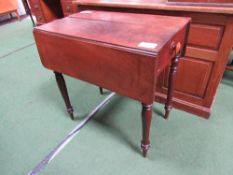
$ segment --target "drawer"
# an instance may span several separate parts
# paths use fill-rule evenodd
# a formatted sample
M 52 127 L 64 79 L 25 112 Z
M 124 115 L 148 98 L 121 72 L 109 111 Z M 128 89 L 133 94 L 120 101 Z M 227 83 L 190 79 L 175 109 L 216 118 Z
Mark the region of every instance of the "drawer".
M 39 11 L 40 13 L 42 11 L 41 6 L 39 0 L 30 0 L 29 3 L 30 1 L 30 6 L 32 10 L 33 13 L 35 13 Z
M 214 62 L 217 61 L 218 57 L 218 51 L 216 50 L 203 48 L 191 46 L 188 45 L 186 48 L 186 51 L 185 56 L 195 58 L 201 59 L 202 60 Z
M 191 24 L 190 29 L 190 31 L 188 40 L 188 44 L 191 45 L 208 48 L 216 50 L 218 50 L 223 35 L 224 27 L 222 26 L 213 25 L 195 24 Z
M 72 1 L 62 1 L 61 4 L 62 4 L 62 8 L 64 16 L 67 16 L 67 13 L 68 15 L 73 13 L 72 5 Z

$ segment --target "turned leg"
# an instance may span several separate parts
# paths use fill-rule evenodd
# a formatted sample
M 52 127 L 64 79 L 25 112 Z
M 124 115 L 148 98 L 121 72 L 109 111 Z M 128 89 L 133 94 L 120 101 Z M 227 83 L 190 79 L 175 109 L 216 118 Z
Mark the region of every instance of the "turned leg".
M 167 99 L 165 105 L 165 114 L 164 118 L 167 119 L 169 116 L 169 114 L 172 108 L 172 101 L 173 95 L 174 85 L 174 81 L 177 70 L 178 62 L 179 64 L 180 55 L 177 55 L 172 61 L 172 63 L 170 69 L 168 84 Z
M 101 87 L 99 87 L 100 94 L 103 95 L 103 88 Z
M 65 81 L 62 74 L 57 72 L 54 72 L 55 74 L 57 84 L 61 93 L 63 98 L 66 105 L 67 111 L 69 114 L 72 120 L 74 119 L 73 111 L 74 112 L 72 105 L 71 107 L 70 99 L 69 98 L 67 89 Z
M 146 104 L 142 103 L 142 138 L 143 136 L 141 143 L 141 148 L 143 152 L 143 156 L 146 157 L 147 155 L 147 151 L 149 150 L 150 146 L 149 133 L 150 135 L 150 129 L 152 114 L 152 104 Z

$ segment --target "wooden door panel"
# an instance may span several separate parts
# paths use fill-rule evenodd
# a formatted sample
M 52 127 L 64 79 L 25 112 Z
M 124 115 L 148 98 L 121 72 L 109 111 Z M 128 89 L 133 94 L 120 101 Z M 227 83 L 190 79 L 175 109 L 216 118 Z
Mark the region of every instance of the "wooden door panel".
M 211 72 L 213 64 L 214 63 L 208 62 L 187 57 L 182 59 L 181 60 L 179 64 L 176 78 L 175 83 L 175 93 L 179 94 L 183 96 L 187 95 L 190 96 L 190 95 L 196 98 L 204 98 L 205 96 L 206 87 L 207 87 Z M 164 86 L 167 87 L 168 71 L 165 73 L 164 80 Z

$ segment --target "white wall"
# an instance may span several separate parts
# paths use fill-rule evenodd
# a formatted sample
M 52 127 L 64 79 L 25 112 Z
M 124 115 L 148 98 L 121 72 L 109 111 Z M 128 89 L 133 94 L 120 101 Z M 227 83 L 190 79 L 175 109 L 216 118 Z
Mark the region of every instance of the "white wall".
M 17 3 L 19 15 L 25 15 L 26 14 L 23 4 L 21 0 L 17 0 Z

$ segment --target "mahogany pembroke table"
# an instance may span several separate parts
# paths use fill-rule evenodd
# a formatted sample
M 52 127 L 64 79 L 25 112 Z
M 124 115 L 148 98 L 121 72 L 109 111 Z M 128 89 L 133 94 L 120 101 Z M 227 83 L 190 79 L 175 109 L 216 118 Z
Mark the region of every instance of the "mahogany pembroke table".
M 67 110 L 73 119 L 73 109 L 71 105 L 65 83 L 62 74 L 68 75 L 118 93 L 136 100 L 142 103 L 142 137 L 141 147 L 145 157 L 150 145 L 149 134 L 156 83 L 158 75 L 171 63 L 171 68 L 169 80 L 169 88 L 165 117 L 167 117 L 171 108 L 171 104 L 173 87 L 173 81 L 179 58 L 184 51 L 184 47 L 186 42 L 190 19 L 185 17 L 173 17 L 154 15 L 97 11 L 82 11 L 84 12 L 74 14 L 68 17 L 39 26 L 34 29 L 34 35 L 39 53 L 42 63 L 45 67 L 54 71 L 58 85 L 66 104 Z

